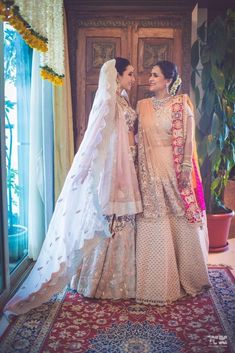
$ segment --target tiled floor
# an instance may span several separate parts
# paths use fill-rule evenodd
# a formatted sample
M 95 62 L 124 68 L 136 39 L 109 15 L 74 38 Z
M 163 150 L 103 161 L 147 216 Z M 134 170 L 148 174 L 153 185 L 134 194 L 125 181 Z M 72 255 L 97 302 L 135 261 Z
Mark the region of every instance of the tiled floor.
M 208 263 L 211 264 L 221 264 L 231 266 L 234 274 L 235 276 L 235 238 L 232 238 L 228 240 L 229 245 L 229 249 L 227 251 L 218 253 L 210 253 L 209 256 Z
M 208 263 L 212 265 L 213 264 L 217 265 L 221 264 L 230 266 L 235 276 L 235 238 L 231 238 L 233 239 L 229 239 L 229 248 L 227 251 L 219 253 L 213 253 L 209 254 Z M 0 337 L 8 325 L 7 321 L 3 316 L 0 321 Z

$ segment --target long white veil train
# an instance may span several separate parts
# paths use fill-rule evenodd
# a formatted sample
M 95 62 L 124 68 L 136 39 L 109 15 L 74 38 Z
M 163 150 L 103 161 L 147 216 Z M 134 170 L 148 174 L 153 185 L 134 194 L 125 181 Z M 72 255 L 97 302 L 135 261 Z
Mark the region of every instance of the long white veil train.
M 113 59 L 106 62 L 101 68 L 98 88 L 90 114 L 88 126 L 84 138 L 71 167 L 56 205 L 39 257 L 30 274 L 14 296 L 5 306 L 4 311 L 5 315 L 13 314 L 18 315 L 24 313 L 50 299 L 53 294 L 63 289 L 67 283 L 68 284 L 80 265 L 84 256 L 92 250 L 102 238 L 110 236 L 108 223 L 103 214 L 103 210 L 99 200 L 99 185 L 112 138 L 115 132 L 116 84 L 117 72 L 115 68 L 116 61 Z

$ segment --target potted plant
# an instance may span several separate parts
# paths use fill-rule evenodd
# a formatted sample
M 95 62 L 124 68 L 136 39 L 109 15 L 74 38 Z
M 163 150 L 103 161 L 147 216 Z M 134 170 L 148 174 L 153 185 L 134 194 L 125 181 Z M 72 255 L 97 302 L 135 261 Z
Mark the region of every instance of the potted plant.
M 205 23 L 199 28 L 197 41 L 193 44 L 192 51 L 192 74 L 191 78 L 192 86 L 195 92 L 196 107 L 199 114 L 199 123 L 196 132 L 196 138 L 198 142 L 198 151 L 205 194 L 206 201 L 210 252 L 227 250 L 228 245 L 227 241 L 231 219 L 233 214 L 231 210 L 225 207 L 223 200 L 224 190 L 231 171 L 235 165 L 235 74 L 235 13 L 228 9 L 225 17 L 218 16 L 206 27 Z M 201 82 L 201 90 L 199 87 Z

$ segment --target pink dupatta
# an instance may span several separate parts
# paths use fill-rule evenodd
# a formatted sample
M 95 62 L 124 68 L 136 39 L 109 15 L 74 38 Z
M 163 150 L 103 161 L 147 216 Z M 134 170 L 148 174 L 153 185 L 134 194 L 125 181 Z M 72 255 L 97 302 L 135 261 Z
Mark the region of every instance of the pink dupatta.
M 192 159 L 193 166 L 192 175 L 192 184 L 186 187 L 182 188 L 179 187 L 180 194 L 184 205 L 186 218 L 191 223 L 201 223 L 202 219 L 202 211 L 205 210 L 205 204 L 202 185 L 201 181 L 200 174 L 197 162 L 197 157 L 195 145 L 194 140 L 194 147 Z M 188 99 L 187 95 L 179 95 L 174 98 L 172 105 L 172 128 L 173 144 L 172 142 L 173 150 L 173 157 L 175 166 L 176 176 L 179 182 L 180 173 L 181 174 L 183 158 L 184 158 L 184 145 L 185 141 L 184 134 L 184 122 L 186 118 L 186 104 Z

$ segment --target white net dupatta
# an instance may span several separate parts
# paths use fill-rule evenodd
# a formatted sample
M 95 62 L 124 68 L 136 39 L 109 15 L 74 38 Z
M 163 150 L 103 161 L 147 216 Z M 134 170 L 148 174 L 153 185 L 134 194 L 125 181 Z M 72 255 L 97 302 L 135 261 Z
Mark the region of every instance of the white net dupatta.
M 9 302 L 5 305 L 4 311 L 6 315 L 13 314 L 18 315 L 24 313 L 50 299 L 52 295 L 63 289 L 67 283 L 68 284 L 82 262 L 83 256 L 89 253 L 102 238 L 110 236 L 108 223 L 103 214 L 103 210 L 99 200 L 99 193 L 98 189 L 106 160 L 112 133 L 115 129 L 116 89 L 116 82 L 117 72 L 115 68 L 115 59 L 105 62 L 101 69 L 98 88 L 89 118 L 88 127 L 81 145 L 75 157 L 71 168 L 68 174 L 61 193 L 56 204 L 54 213 L 38 259 L 31 272 L 23 284 Z

